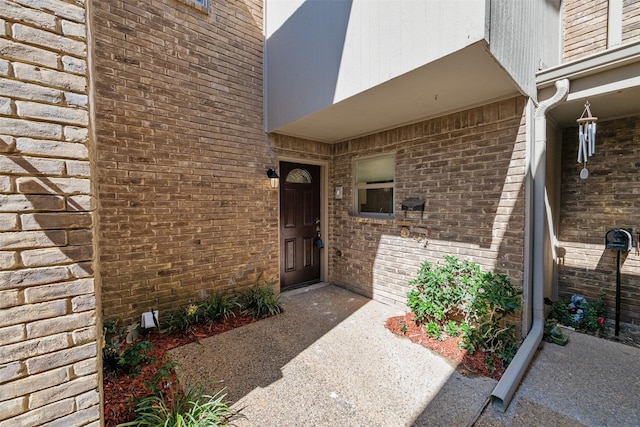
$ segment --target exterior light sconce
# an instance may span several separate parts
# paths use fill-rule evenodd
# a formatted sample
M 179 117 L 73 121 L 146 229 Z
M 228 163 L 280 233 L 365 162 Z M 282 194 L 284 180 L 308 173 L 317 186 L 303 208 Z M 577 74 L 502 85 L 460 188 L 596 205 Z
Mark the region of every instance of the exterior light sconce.
M 268 178 L 269 176 L 271 188 L 278 188 L 279 182 L 279 176 L 275 170 L 273 169 L 268 169 L 267 174 Z

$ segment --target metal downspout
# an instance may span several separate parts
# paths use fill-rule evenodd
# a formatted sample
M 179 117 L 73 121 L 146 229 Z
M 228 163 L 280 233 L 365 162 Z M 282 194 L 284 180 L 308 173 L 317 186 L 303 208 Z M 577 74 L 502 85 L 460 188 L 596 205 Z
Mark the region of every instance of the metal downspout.
M 569 91 L 569 79 L 556 81 L 556 93 L 550 99 L 540 102 L 534 113 L 534 153 L 531 165 L 531 173 L 533 180 L 533 198 L 530 214 L 533 218 L 533 222 L 532 278 L 530 298 L 533 320 L 531 328 L 515 356 L 493 391 L 491 396 L 493 407 L 501 412 L 506 410 L 542 339 L 544 331 L 544 264 L 545 230 L 546 148 L 546 113 L 565 99 Z

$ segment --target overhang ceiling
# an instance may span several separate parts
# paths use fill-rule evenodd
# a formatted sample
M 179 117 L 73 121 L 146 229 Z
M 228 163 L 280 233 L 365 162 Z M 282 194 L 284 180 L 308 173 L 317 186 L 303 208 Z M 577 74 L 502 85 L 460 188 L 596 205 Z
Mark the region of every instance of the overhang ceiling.
M 548 115 L 560 127 L 576 126 L 576 121 L 581 115 L 584 110 L 585 101 L 589 101 L 591 113 L 597 117 L 599 121 L 603 121 L 640 114 L 640 43 L 595 55 L 539 73 L 537 78 L 539 90 L 538 99 L 543 100 L 550 98 L 555 92 L 554 81 L 566 78 L 570 80 L 570 90 L 566 100 L 550 111 Z
M 490 53 L 484 42 L 479 42 L 447 56 L 337 103 L 277 128 L 273 132 L 322 142 L 333 143 L 365 135 L 484 104 L 489 102 L 514 96 L 519 93 L 518 88 L 506 71 L 502 68 Z

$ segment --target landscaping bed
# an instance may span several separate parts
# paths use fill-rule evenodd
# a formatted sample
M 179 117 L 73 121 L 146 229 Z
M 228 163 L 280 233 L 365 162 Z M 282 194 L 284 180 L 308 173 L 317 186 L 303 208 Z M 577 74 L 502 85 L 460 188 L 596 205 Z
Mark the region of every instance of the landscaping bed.
M 461 341 L 461 337 L 453 337 L 443 336 L 440 340 L 430 337 L 427 333 L 424 325 L 420 325 L 415 322 L 413 313 L 408 313 L 403 316 L 398 316 L 389 318 L 386 323 L 385 327 L 395 334 L 409 339 L 413 342 L 428 348 L 449 360 L 460 373 L 465 375 L 490 377 L 499 381 L 505 369 L 501 360 L 495 355 L 490 355 L 479 349 L 472 353 L 465 349 L 460 348 Z M 487 363 L 489 357 L 492 361 Z M 493 369 L 488 369 L 490 365 Z
M 103 378 L 105 427 L 115 427 L 119 424 L 133 419 L 136 401 L 143 398 L 152 392 L 148 387 L 167 387 L 167 381 L 177 382 L 172 368 L 167 372 L 169 378 L 158 375 L 160 370 L 165 366 L 166 355 L 169 350 L 255 322 L 256 318 L 238 311 L 235 315 L 230 316 L 226 319 L 212 325 L 200 324 L 192 326 L 189 332 L 160 333 L 155 330 L 140 338 L 139 343 L 146 339 L 152 346 L 146 353 L 149 358 L 149 363 L 141 363 L 139 372 L 115 372 L 106 370 Z
M 225 426 L 238 416 L 221 393 L 212 396 L 206 395 L 198 384 L 184 388 L 178 383 L 175 372 L 175 363 L 169 359 L 167 352 L 171 349 L 231 330 L 282 312 L 282 307 L 272 282 L 261 283 L 259 275 L 255 286 L 237 295 L 214 295 L 200 302 L 176 309 L 168 313 L 163 320 L 152 310 L 154 328 L 140 328 L 139 324 L 124 326 L 118 321 L 105 322 L 105 339 L 103 349 L 103 379 L 105 427 L 160 425 L 212 425 Z

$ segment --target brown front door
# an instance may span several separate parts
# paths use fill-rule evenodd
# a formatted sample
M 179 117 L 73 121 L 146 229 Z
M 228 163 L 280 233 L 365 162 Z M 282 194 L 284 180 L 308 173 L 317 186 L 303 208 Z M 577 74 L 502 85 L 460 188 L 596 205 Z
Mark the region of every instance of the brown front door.
M 281 289 L 299 285 L 320 282 L 320 250 L 318 242 L 320 227 L 320 166 L 309 165 L 286 162 L 280 162 L 280 200 L 281 254 Z

